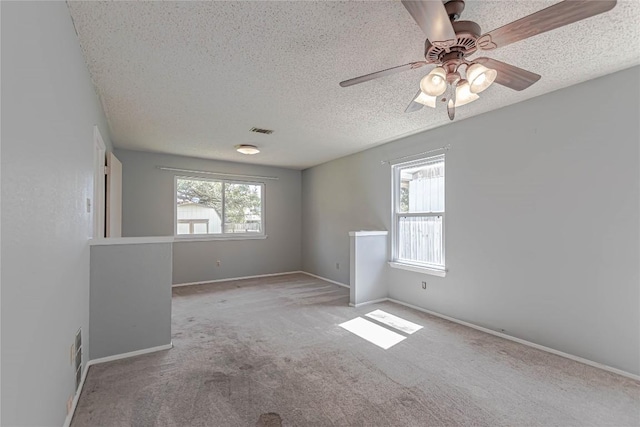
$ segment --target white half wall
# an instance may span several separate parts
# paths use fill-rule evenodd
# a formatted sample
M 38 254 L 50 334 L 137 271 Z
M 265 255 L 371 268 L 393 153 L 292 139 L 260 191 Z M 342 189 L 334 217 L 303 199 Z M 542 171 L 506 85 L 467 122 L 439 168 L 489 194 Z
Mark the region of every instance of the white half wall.
M 91 353 L 90 359 L 100 359 L 166 345 L 171 342 L 171 298 L 172 242 L 140 244 L 108 244 L 109 238 L 91 246 L 90 323 Z M 117 241 L 128 240 L 124 238 Z
M 277 180 L 248 179 L 265 183 L 266 239 L 192 241 L 188 242 L 176 240 L 173 246 L 173 284 L 179 284 L 301 270 L 301 213 L 301 172 L 297 170 L 209 160 L 170 155 L 123 150 L 117 150 L 116 154 L 123 166 L 123 197 L 122 232 L 124 237 L 153 236 L 174 236 L 174 217 L 176 198 L 174 187 L 174 176 L 197 176 L 193 174 L 160 170 L 156 166 L 167 166 L 173 168 L 258 176 L 277 177 Z M 216 179 L 212 176 L 198 175 L 205 178 Z
M 349 267 L 350 275 L 349 285 L 350 289 L 350 305 L 355 306 L 385 299 L 388 295 L 388 290 L 386 274 L 387 247 L 388 235 L 387 231 L 354 231 L 349 233 L 350 243 L 350 263 Z
M 348 230 L 391 229 L 391 174 L 389 165 L 380 165 L 382 161 L 452 145 L 446 156 L 446 232 L 447 276 L 443 278 L 387 267 L 388 297 L 635 374 L 640 374 L 640 125 L 640 68 L 635 67 L 498 110 L 393 142 L 303 171 L 303 270 L 344 283 L 350 278 L 347 269 L 335 270 L 336 261 L 346 266 L 349 252 Z M 415 114 L 444 114 L 423 109 Z M 420 285 L 426 279 L 426 291 Z
M 87 212 L 86 201 L 93 196 L 93 127 L 97 124 L 109 151 L 111 145 L 104 115 L 87 70 L 68 10 L 65 2 L 4 2 L 0 3 L 1 15 L 2 90 L 1 94 L 2 128 L 1 189 L 2 197 L 1 220 L 2 236 L 1 247 L 2 401 L 1 425 L 6 426 L 46 426 L 63 425 L 67 412 L 67 401 L 75 392 L 75 370 L 70 358 L 70 349 L 78 329 L 82 328 L 84 365 L 88 359 L 89 289 L 89 239 L 92 234 L 92 213 Z

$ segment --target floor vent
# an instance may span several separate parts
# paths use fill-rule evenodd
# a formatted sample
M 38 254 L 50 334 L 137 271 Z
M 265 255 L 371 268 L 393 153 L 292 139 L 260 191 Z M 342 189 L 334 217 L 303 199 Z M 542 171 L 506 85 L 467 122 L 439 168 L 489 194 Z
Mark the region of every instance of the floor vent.
M 272 130 L 259 128 L 254 127 L 249 130 L 252 132 L 266 134 L 271 134 L 275 131 Z

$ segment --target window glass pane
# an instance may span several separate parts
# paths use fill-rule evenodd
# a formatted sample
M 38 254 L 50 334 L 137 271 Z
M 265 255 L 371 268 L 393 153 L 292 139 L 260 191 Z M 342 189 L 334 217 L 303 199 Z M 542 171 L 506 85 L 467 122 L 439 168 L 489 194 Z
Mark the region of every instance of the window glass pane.
M 444 161 L 438 161 L 433 163 L 410 167 L 402 168 L 399 170 L 400 176 L 400 204 L 398 212 L 444 212 Z
M 179 178 L 177 182 L 177 234 L 218 234 L 222 232 L 222 182 Z
M 194 233 L 195 234 L 207 234 L 208 232 L 208 223 L 196 222 L 193 227 Z
M 177 228 L 177 234 L 189 234 L 189 224 L 183 223 L 178 223 Z
M 400 216 L 398 219 L 398 259 L 402 261 L 407 261 L 415 263 L 436 265 L 439 266 L 444 265 L 444 259 L 442 250 L 443 246 L 442 220 L 441 216 L 406 217 Z
M 225 206 L 224 233 L 262 233 L 262 186 L 254 184 L 225 183 Z

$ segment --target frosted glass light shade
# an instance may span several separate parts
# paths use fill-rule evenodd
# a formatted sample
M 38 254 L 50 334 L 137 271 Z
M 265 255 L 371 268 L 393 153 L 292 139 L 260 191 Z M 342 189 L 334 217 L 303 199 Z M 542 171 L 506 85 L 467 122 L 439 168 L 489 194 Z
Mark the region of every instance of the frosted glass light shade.
M 470 91 L 473 93 L 479 93 L 485 90 L 493 83 L 497 76 L 497 71 L 493 69 L 490 69 L 480 64 L 476 63 L 468 67 L 466 71 L 466 76 L 470 86 Z
M 428 74 L 421 80 L 420 85 L 421 90 L 427 95 L 436 97 L 444 93 L 446 89 L 447 85 L 446 78 L 446 71 L 441 67 L 436 67 Z
M 259 153 L 260 151 L 257 147 L 253 145 L 243 144 L 244 145 L 240 145 L 236 146 L 236 150 L 241 153 L 244 154 L 251 155 Z
M 461 80 L 458 84 L 456 88 L 456 93 L 455 106 L 458 107 L 470 103 L 480 98 L 477 94 L 471 92 L 469 82 L 465 80 Z
M 414 102 L 416 102 L 432 108 L 436 108 L 436 96 L 430 96 L 424 93 L 425 92 L 420 92 L 420 93 L 414 100 Z

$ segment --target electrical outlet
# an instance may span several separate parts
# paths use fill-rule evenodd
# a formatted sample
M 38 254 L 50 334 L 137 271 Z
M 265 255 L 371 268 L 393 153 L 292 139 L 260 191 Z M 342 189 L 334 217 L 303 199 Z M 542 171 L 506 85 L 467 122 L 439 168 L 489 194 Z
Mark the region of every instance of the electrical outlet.
M 216 263 L 217 266 L 220 266 L 221 265 L 221 261 L 219 260 L 217 260 Z
M 426 281 L 422 281 L 422 289 L 426 290 Z
M 336 263 L 336 269 L 340 269 L 340 263 Z

